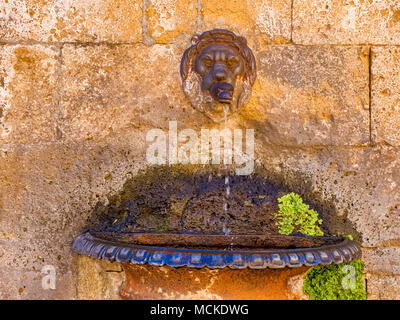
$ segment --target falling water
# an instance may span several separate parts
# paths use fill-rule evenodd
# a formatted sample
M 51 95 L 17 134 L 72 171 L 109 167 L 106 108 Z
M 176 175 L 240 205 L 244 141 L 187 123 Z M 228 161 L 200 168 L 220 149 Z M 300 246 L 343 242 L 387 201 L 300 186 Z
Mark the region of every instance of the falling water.
M 227 117 L 229 110 L 229 105 L 227 104 L 223 104 L 225 129 L 226 127 L 227 129 Z M 225 178 L 225 182 L 226 198 L 228 198 L 230 193 L 229 175 L 228 174 Z M 225 219 L 223 219 L 223 228 L 222 230 L 226 236 L 229 236 L 230 231 L 231 230 L 227 228 L 226 225 Z M 224 209 L 223 207 L 225 214 L 228 210 L 228 204 L 225 200 L 224 205 Z M 225 169 L 227 169 L 227 165 L 225 162 L 224 165 Z

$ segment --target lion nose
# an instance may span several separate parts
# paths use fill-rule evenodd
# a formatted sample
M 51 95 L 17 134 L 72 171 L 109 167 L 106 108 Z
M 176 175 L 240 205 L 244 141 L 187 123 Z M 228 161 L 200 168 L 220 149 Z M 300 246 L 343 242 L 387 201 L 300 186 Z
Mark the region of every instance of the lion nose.
M 214 71 L 214 75 L 215 79 L 219 81 L 226 80 L 227 76 L 227 73 L 224 65 L 222 65 L 216 64 L 215 67 Z

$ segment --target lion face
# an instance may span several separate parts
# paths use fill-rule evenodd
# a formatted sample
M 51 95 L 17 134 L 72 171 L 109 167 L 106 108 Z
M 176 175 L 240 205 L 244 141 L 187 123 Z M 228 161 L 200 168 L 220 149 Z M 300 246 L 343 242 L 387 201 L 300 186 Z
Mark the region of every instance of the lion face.
M 201 80 L 201 87 L 202 91 L 208 91 L 215 100 L 224 103 L 230 104 L 232 101 L 236 78 L 243 76 L 244 62 L 238 51 L 224 44 L 211 44 L 203 49 L 200 54 L 196 57 L 194 70 L 200 75 Z
M 193 106 L 210 117 L 214 121 L 219 122 L 223 120 L 225 115 L 226 106 L 229 106 L 230 112 L 234 112 L 240 107 L 244 105 L 250 97 L 251 93 L 251 87 L 255 79 L 255 62 L 253 54 L 246 44 L 246 40 L 242 37 L 238 37 L 231 32 L 226 30 L 217 29 L 209 31 L 205 31 L 200 37 L 195 36 L 192 40 L 192 46 L 185 51 L 181 63 L 181 72 L 183 88 Z

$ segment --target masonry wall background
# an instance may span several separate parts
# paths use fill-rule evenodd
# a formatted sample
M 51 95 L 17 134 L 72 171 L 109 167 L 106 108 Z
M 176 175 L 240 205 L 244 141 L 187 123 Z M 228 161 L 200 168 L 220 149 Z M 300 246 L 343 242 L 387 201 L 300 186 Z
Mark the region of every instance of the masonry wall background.
M 227 28 L 246 37 L 257 59 L 258 75 L 250 103 L 230 120 L 229 126 L 255 128 L 258 163 L 290 180 L 298 177 L 307 182 L 307 188 L 324 200 L 334 202 L 329 212 L 351 226 L 362 246 L 367 275 L 368 299 L 400 299 L 400 87 L 400 3 L 395 0 L 279 0 L 194 0 L 64 0 L 2 0 L 0 4 L 0 299 L 31 299 L 118 298 L 118 287 L 125 276 L 118 265 L 76 256 L 71 250 L 72 240 L 82 231 L 93 207 L 121 188 L 125 180 L 145 166 L 146 132 L 153 127 L 167 130 L 169 120 L 178 120 L 178 129 L 216 126 L 192 108 L 182 91 L 179 73 L 179 61 L 193 34 L 217 27 Z M 57 274 L 56 290 L 43 290 L 41 268 L 46 265 L 55 265 Z

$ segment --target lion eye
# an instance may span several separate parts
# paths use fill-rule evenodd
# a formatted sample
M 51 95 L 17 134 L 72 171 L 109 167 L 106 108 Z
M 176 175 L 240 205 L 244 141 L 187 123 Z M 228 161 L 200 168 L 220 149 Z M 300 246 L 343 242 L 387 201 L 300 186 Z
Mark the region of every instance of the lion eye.
M 230 68 L 237 66 L 237 65 L 239 62 L 238 58 L 236 57 L 232 57 L 230 58 L 229 58 L 227 63 Z
M 208 68 L 212 67 L 213 62 L 211 58 L 209 57 L 204 57 L 206 58 L 202 59 L 202 63 Z

